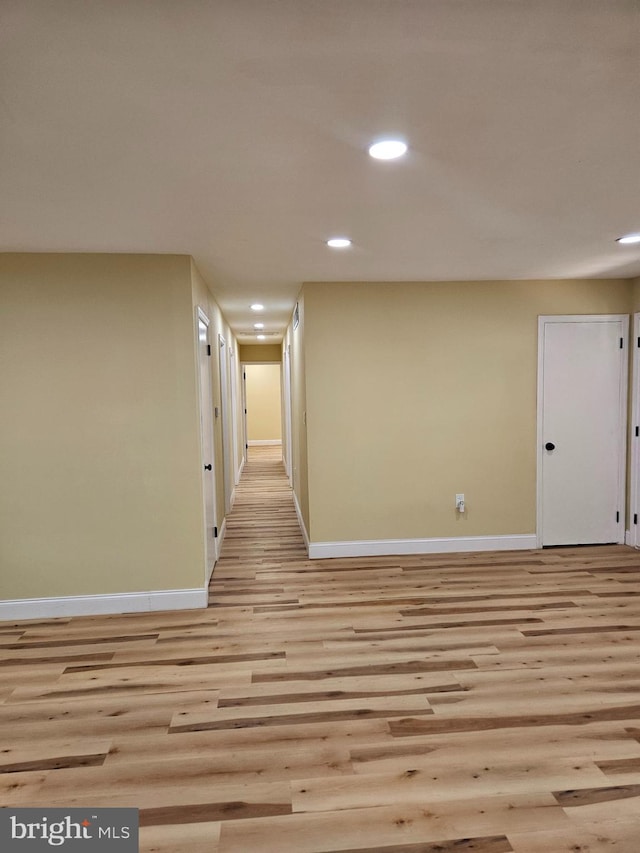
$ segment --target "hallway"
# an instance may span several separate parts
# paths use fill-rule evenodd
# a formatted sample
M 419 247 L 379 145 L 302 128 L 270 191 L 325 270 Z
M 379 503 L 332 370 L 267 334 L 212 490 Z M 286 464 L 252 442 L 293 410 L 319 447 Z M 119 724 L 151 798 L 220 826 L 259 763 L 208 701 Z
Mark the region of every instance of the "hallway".
M 0 806 L 139 807 L 142 853 L 566 853 L 637 853 L 640 824 L 640 553 L 624 547 L 308 561 L 277 447 L 252 447 L 229 520 L 223 550 L 211 583 L 209 609 L 0 624 Z
M 238 579 L 240 571 L 243 580 L 251 580 L 253 593 L 257 591 L 255 584 L 256 571 L 263 569 L 270 559 L 278 565 L 289 559 L 305 560 L 306 553 L 289 486 L 282 463 L 282 448 L 278 445 L 250 446 L 247 461 L 239 484 L 236 488 L 236 498 L 228 519 L 221 557 L 216 565 L 210 586 L 210 604 L 222 603 L 233 589 L 233 584 L 228 590 L 225 581 Z

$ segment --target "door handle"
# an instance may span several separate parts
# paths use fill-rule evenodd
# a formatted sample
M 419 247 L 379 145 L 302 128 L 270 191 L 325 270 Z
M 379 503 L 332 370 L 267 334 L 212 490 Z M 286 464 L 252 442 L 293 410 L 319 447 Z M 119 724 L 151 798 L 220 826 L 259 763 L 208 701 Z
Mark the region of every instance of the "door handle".
M 551 442 L 547 442 L 545 445 L 545 450 L 550 451 L 554 450 L 555 448 L 555 444 Z
M 212 470 L 212 465 L 210 464 L 208 464 L 204 466 L 204 469 L 210 471 Z

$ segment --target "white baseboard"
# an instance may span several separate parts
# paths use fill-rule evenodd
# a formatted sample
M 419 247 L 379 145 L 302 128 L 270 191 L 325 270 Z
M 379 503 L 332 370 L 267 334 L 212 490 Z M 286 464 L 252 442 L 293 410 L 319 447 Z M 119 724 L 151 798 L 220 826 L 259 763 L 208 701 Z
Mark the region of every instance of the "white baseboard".
M 333 542 L 308 542 L 309 559 L 319 559 L 339 557 L 383 556 L 410 554 L 426 554 L 504 550 L 513 550 L 536 549 L 536 534 L 516 534 L 518 535 L 412 539 L 368 540 Z
M 243 456 L 239 467 L 236 473 L 236 477 L 235 481 L 236 485 L 238 485 L 240 481 L 244 469 L 245 463 L 245 457 Z
M 99 615 L 206 608 L 208 603 L 208 592 L 206 588 L 194 588 L 131 593 L 9 600 L 0 601 L 0 621 L 28 620 L 44 618 Z
M 248 445 L 251 446 L 281 445 L 283 440 L 277 440 L 248 440 Z
M 308 533 L 306 528 L 301 510 L 299 504 L 296 493 L 292 491 L 294 503 L 299 524 L 308 554 L 310 550 L 310 543 Z

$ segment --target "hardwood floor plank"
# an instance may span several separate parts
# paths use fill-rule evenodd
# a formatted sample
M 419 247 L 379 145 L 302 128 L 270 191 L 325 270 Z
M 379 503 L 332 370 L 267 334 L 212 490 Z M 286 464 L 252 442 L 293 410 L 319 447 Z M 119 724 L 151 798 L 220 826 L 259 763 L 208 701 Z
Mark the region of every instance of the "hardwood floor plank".
M 424 694 L 413 694 L 399 697 L 369 697 L 366 703 L 359 699 L 333 700 L 324 701 L 324 710 L 318 711 L 314 702 L 305 708 L 297 707 L 296 713 L 291 713 L 291 708 L 287 705 L 271 705 L 268 717 L 259 708 L 252 708 L 254 713 L 250 716 L 238 716 L 234 709 L 220 709 L 213 719 L 192 719 L 184 719 L 189 715 L 183 715 L 170 725 L 169 734 L 192 731 L 206 731 L 275 726 L 289 726 L 303 723 L 307 724 L 326 723 L 349 720 L 354 721 L 380 719 L 387 720 L 403 716 L 408 713 L 421 716 L 433 714 L 433 710 L 429 705 Z
M 553 792 L 553 794 L 559 804 L 565 807 L 573 807 L 613 801 L 617 800 L 640 797 L 640 784 L 634 785 L 625 785 L 579 789 Z
M 593 721 L 629 721 L 640 720 L 640 705 L 630 705 L 630 706 L 588 710 L 584 712 L 555 713 L 531 715 L 481 717 L 449 719 L 440 717 L 429 720 L 410 718 L 391 721 L 390 730 L 394 737 L 407 737 L 421 734 L 495 729 L 550 726 L 565 725 L 581 725 Z
M 562 827 L 569 821 L 562 809 L 550 795 L 459 799 L 419 805 L 390 806 L 309 813 L 247 821 L 228 821 L 222 825 L 218 850 L 228 853 L 253 850 L 263 853 L 311 853 L 372 848 L 405 844 L 449 842 L 453 839 L 490 837 L 490 826 L 500 825 L 506 828 L 503 833 L 532 831 L 545 825 L 547 829 Z
M 355 809 L 394 804 L 418 804 L 453 800 L 458 790 L 471 791 L 478 797 L 524 794 L 537 789 L 543 779 L 552 785 L 554 780 L 567 785 L 584 786 L 589 783 L 598 786 L 606 786 L 606 777 L 593 761 L 572 759 L 553 759 L 546 761 L 532 761 L 526 758 L 515 761 L 502 759 L 487 764 L 461 761 L 455 762 L 443 761 L 431 753 L 402 771 L 382 773 L 363 773 L 340 777 L 304 779 L 292 786 L 292 802 L 294 812 L 337 811 L 343 809 Z M 555 793 L 559 805 L 568 805 Z M 598 787 L 586 789 L 590 792 L 605 790 Z M 622 797 L 612 795 L 609 799 L 618 799 Z M 595 799 L 584 802 L 600 802 Z
M 514 850 L 505 836 L 484 837 L 456 839 L 434 842 L 369 847 L 363 848 L 352 848 L 348 850 L 331 851 L 327 853 L 510 853 Z
M 208 823 L 203 822 L 193 824 L 153 825 L 140 828 L 139 836 L 139 853 L 176 853 L 183 851 L 190 853 L 217 853 L 221 827 L 219 822 Z
M 314 680 L 321 680 L 339 677 L 345 678 L 363 676 L 382 676 L 386 675 L 443 672 L 454 672 L 460 670 L 476 668 L 476 664 L 472 660 L 458 659 L 452 659 L 443 661 L 434 661 L 412 660 L 404 662 L 366 665 L 357 667 L 336 667 L 330 670 L 325 669 L 296 672 L 258 673 L 253 676 L 252 683 L 269 683 L 285 681 Z
M 291 813 L 291 806 L 289 802 L 277 803 L 249 803 L 241 801 L 226 801 L 198 804 L 142 809 L 139 814 L 140 826 L 174 824 L 228 820 L 243 820 Z
M 579 825 L 574 821 L 569 826 L 559 829 L 520 833 L 510 833 L 509 837 L 514 853 L 638 853 L 637 820 L 602 819 L 597 821 L 581 821 Z

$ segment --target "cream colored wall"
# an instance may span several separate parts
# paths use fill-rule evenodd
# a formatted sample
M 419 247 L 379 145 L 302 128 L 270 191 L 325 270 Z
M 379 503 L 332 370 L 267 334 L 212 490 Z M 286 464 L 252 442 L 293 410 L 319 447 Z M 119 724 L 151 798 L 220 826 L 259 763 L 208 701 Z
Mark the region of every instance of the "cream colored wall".
M 308 284 L 304 286 L 306 390 L 308 446 L 310 539 L 315 542 L 521 534 L 532 534 L 536 528 L 536 411 L 537 317 L 542 314 L 629 313 L 633 287 L 628 280 L 364 284 Z M 466 495 L 467 512 L 461 517 L 454 510 L 455 493 Z
M 243 344 L 239 346 L 240 360 L 243 363 L 254 363 L 281 362 L 282 356 L 281 345 L 277 344 L 261 345 Z
M 632 305 L 631 309 L 632 313 L 636 313 L 640 312 L 640 277 L 631 280 L 632 282 Z
M 287 329 L 283 345 L 290 346 L 291 398 L 293 491 L 307 532 L 310 528 L 306 411 L 305 324 L 305 303 L 304 292 L 298 296 L 299 314 L 299 324 L 294 331 L 292 322 Z
M 248 441 L 282 441 L 281 395 L 281 372 L 279 364 L 247 364 L 245 368 L 246 380 L 247 427 Z
M 2 400 L 0 498 L 0 598 L 11 599 L 203 587 L 204 572 L 199 440 L 197 423 L 194 339 L 189 258 L 183 256 L 6 254 L 0 256 L 0 396 Z

